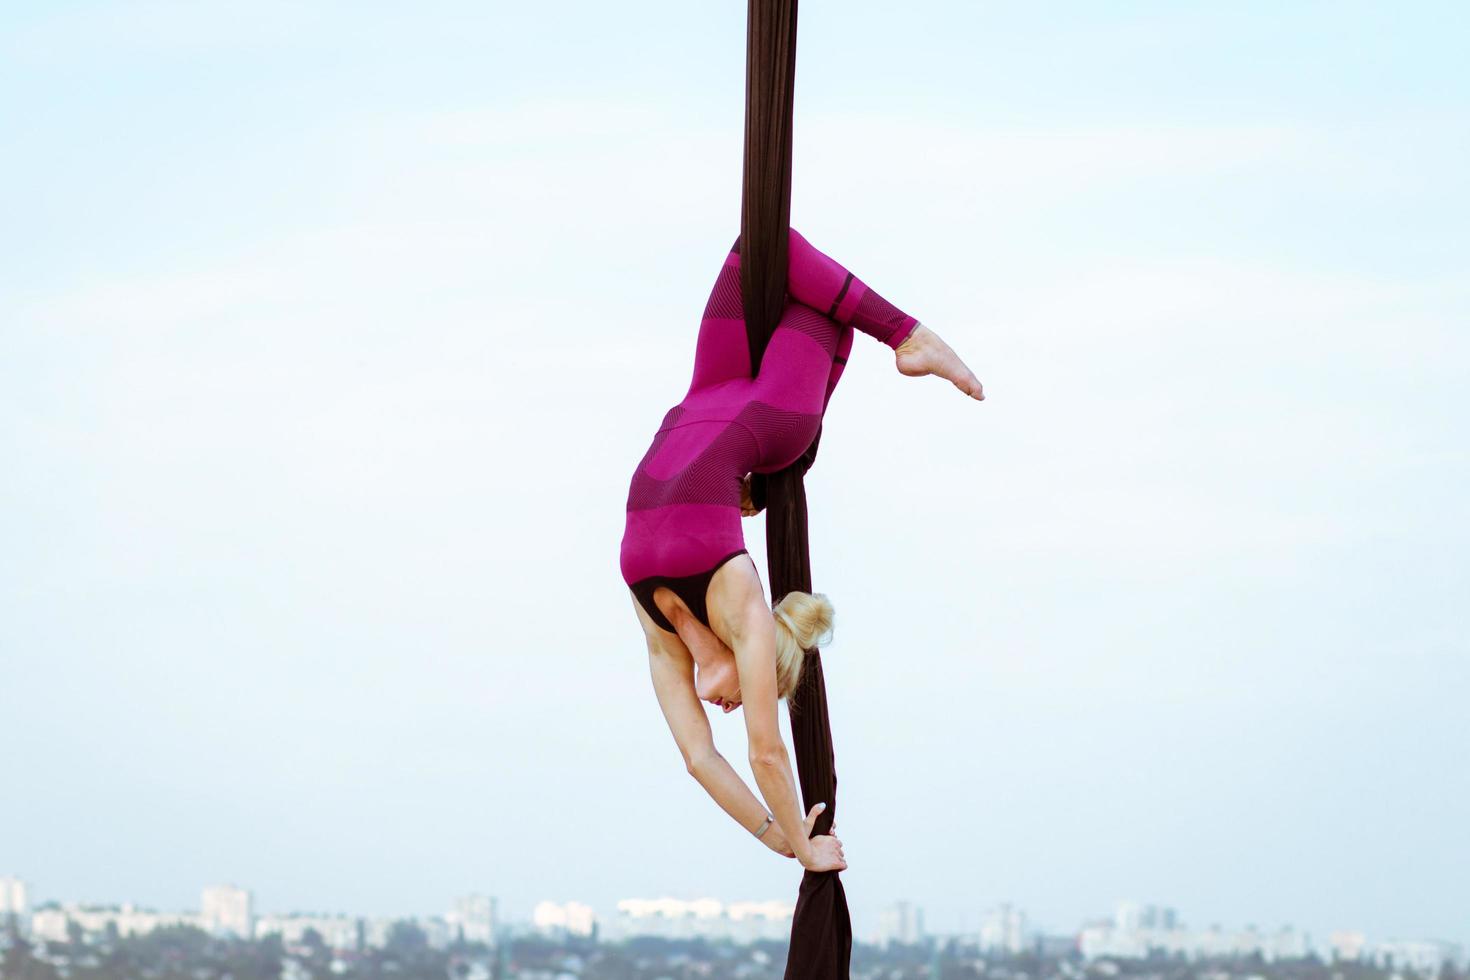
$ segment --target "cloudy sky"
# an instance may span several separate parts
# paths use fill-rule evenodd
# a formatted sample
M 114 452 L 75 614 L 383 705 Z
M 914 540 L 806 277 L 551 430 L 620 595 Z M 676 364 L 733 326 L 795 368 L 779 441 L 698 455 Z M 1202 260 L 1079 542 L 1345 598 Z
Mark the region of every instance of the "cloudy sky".
M 628 478 L 664 413 L 686 390 L 699 314 L 738 225 L 745 4 L 193 2 L 10 2 L 0 17 L 0 771 L 0 871 L 30 880 L 36 897 L 194 907 L 201 884 L 230 880 L 254 889 L 260 909 L 428 914 L 465 891 L 489 891 L 513 919 L 542 899 L 610 905 L 625 897 L 794 898 L 800 869 L 750 840 L 685 773 L 651 691 L 642 638 L 616 563 Z M 1174 905 L 1186 922 L 1470 940 L 1467 551 L 1470 94 L 1462 3 L 908 3 L 810 1 L 800 15 L 793 222 L 811 241 L 952 342 L 986 383 L 986 403 L 893 372 L 891 352 L 862 336 L 829 411 L 819 464 L 809 477 L 816 581 L 839 610 L 827 664 L 854 926 L 864 936 L 893 899 L 917 901 L 935 930 L 972 929 L 1001 900 L 1062 932 L 1126 899 Z M 720 749 L 745 772 L 744 718 L 711 713 Z M 762 520 L 746 536 L 760 560 Z

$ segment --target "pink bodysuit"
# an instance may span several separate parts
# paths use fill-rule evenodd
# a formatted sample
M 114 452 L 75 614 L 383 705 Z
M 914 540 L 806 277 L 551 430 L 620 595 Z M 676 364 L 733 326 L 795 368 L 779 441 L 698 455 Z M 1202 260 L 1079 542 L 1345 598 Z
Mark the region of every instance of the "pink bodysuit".
M 757 376 L 752 379 L 740 282 L 740 242 L 737 238 L 714 285 L 701 320 L 691 386 L 681 402 L 668 411 L 630 482 L 620 560 L 622 576 L 656 625 L 673 633 L 674 628 L 652 600 L 659 585 L 672 588 L 702 623 L 709 625 L 705 593 L 717 568 L 746 551 L 740 513 L 741 482 L 748 472 L 773 473 L 798 459 L 816 435 L 851 348 L 855 328 L 896 349 L 917 324 L 791 228 L 789 235 L 788 303 L 764 353 Z

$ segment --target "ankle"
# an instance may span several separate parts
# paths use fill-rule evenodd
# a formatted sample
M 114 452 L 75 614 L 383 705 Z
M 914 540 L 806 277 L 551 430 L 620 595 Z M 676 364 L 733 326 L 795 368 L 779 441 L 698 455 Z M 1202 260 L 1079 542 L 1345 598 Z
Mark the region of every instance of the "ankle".
M 924 342 L 920 338 L 921 331 L 927 332 L 927 329 L 922 322 L 916 322 L 914 326 L 900 344 L 894 348 L 895 353 L 905 353 L 914 350 Z

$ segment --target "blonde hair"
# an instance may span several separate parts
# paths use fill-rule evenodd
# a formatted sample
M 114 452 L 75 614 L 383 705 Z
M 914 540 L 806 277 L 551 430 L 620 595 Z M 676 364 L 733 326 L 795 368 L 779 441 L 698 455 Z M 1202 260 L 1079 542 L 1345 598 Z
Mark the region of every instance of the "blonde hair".
M 772 611 L 776 626 L 776 650 L 778 697 L 790 700 L 798 687 L 806 652 L 828 641 L 834 624 L 834 607 L 825 595 L 791 590 L 776 604 Z

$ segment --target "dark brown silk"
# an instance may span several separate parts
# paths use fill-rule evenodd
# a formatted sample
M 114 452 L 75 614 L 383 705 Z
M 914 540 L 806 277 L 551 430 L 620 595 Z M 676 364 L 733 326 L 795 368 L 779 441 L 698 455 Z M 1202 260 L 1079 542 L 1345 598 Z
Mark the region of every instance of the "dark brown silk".
M 798 0 L 748 0 L 745 148 L 741 216 L 741 286 L 753 376 L 782 313 L 786 299 L 792 168 L 792 129 Z M 844 889 L 837 871 L 815 872 L 805 870 L 798 894 L 785 973 L 786 980 L 849 980 L 852 930 Z M 766 501 L 768 570 L 773 603 L 792 590 L 812 591 L 804 475 L 814 461 L 821 432 L 797 462 L 769 476 L 755 492 Z M 837 810 L 835 763 L 820 654 L 807 651 L 799 687 L 787 704 L 805 813 L 819 801 L 827 804 L 814 826 L 813 836 L 829 833 Z

